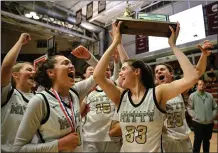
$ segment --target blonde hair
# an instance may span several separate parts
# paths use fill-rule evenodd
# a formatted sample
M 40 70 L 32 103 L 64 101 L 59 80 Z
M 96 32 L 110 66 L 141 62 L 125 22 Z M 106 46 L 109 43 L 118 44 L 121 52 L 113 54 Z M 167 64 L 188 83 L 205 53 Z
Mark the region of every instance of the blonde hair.
M 33 65 L 31 64 L 33 63 L 27 62 L 19 62 L 15 63 L 15 64 L 12 69 L 12 73 L 17 72 L 18 72 L 22 69 L 25 64 Z M 13 87 L 15 88 L 16 84 L 16 82 L 13 77 L 13 74 L 11 77 L 11 82 Z

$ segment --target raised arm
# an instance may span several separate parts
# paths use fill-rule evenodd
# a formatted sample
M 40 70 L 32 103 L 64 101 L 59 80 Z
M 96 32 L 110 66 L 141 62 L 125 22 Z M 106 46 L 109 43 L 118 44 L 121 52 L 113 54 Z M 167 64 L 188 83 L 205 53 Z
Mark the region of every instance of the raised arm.
M 123 64 L 125 60 L 129 59 L 129 58 L 123 46 L 122 42 L 120 42 L 117 46 L 117 48 L 119 55 L 121 63 Z M 110 35 L 113 41 L 113 35 L 111 31 L 110 34 Z
M 197 64 L 196 68 L 199 72 L 199 77 L 201 77 L 205 71 L 206 70 L 207 62 L 207 58 L 211 53 L 210 49 L 214 48 L 213 44 L 209 41 L 207 40 L 205 40 L 203 45 L 201 46 L 202 45 L 198 45 L 198 47 L 201 51 L 202 53 L 200 58 Z
M 98 61 L 88 50 L 88 49 L 81 45 L 80 46 L 76 48 L 73 50 L 72 50 L 71 54 L 77 57 L 77 58 L 84 59 L 85 59 L 88 64 L 94 67 L 97 65 Z
M 19 39 L 16 43 L 7 54 L 4 59 L 2 63 L 1 74 L 1 85 L 2 87 L 6 86 L 10 83 L 11 79 L 12 69 L 14 65 L 16 62 L 18 56 L 23 45 L 25 45 L 30 39 L 31 41 L 30 35 L 26 33 L 22 33 Z
M 121 41 L 121 37 L 120 30 L 119 32 L 121 22 L 120 21 L 116 27 L 115 23 L 112 24 L 112 28 L 114 37 L 114 39 L 112 43 L 109 47 L 105 52 L 103 55 L 95 68 L 94 73 L 93 75 L 95 80 L 99 86 L 103 89 L 107 96 L 118 106 L 120 101 L 120 97 L 122 92 L 122 90 L 114 85 L 111 81 L 107 79 L 105 73 L 111 57 L 113 54 L 117 46 Z
M 118 52 L 116 49 L 113 56 L 114 63 L 113 61 L 114 65 L 113 70 L 113 75 L 110 79 L 113 81 L 116 81 L 118 79 L 119 75 L 119 57 Z
M 168 42 L 174 54 L 177 58 L 179 62 L 181 69 L 182 67 L 183 73 L 184 73 L 183 78 L 180 79 L 167 84 L 164 84 L 157 86 L 156 91 L 157 101 L 161 103 L 162 108 L 166 109 L 165 108 L 165 105 L 167 101 L 175 97 L 186 90 L 187 89 L 192 87 L 197 81 L 199 77 L 198 73 L 197 71 L 189 60 L 186 56 L 180 49 L 176 47 L 175 43 L 179 33 L 180 27 L 179 23 L 177 23 L 177 27 L 175 32 L 171 26 L 170 25 L 170 29 L 172 33 L 169 39 L 168 38 Z

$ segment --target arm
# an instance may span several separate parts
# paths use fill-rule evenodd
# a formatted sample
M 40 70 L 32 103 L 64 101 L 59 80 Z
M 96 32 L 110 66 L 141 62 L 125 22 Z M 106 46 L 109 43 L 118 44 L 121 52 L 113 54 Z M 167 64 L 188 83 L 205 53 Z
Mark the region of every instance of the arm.
M 210 43 L 207 39 L 202 46 L 198 45 L 198 46 L 202 53 L 200 58 L 197 64 L 196 68 L 199 72 L 199 77 L 201 77 L 205 71 L 206 70 L 207 62 L 207 57 L 211 54 L 211 50 L 210 52 L 209 49 L 214 48 L 212 43 Z
M 85 59 L 88 64 L 94 67 L 97 65 L 98 61 L 88 50 L 88 49 L 83 46 L 80 45 L 80 46 L 73 50 L 72 50 L 71 54 L 77 57 L 77 58 L 84 59 Z
M 117 137 L 122 136 L 122 132 L 121 129 L 120 124 L 117 120 L 114 124 L 112 120 L 112 124 L 109 132 L 109 136 L 113 137 Z
M 110 79 L 113 81 L 116 81 L 119 76 L 119 62 L 115 62 L 114 60 L 114 64 L 113 75 Z
M 27 109 L 19 127 L 18 130 L 14 144 L 13 150 L 16 152 L 41 152 L 47 152 L 45 151 L 54 152 L 58 152 L 58 140 L 56 140 L 49 142 L 38 144 L 31 144 L 31 141 L 33 137 L 37 132 L 41 124 L 41 122 L 45 116 L 45 107 L 43 100 L 37 96 L 34 96 L 30 101 L 28 105 Z
M 121 41 L 117 46 L 117 48 L 119 55 L 121 63 L 123 64 L 125 60 L 129 59 L 129 58 L 123 46 L 123 45 Z M 111 31 L 110 34 L 110 35 L 113 41 L 113 35 Z
M 195 117 L 194 106 L 193 98 L 193 94 L 192 93 L 189 97 L 187 109 L 190 116 L 193 118 Z
M 21 49 L 24 44 L 26 44 L 30 39 L 31 41 L 30 35 L 26 33 L 22 33 L 19 39 L 16 43 L 7 54 L 4 59 L 2 63 L 1 74 L 1 86 L 5 86 L 9 84 L 10 82 L 12 71 L 12 69 L 17 59 L 18 55 L 19 54 Z
M 110 60 L 110 58 L 113 54 L 117 45 L 121 40 L 121 35 L 119 31 L 119 28 L 121 23 L 120 21 L 117 27 L 116 26 L 114 22 L 112 25 L 113 32 L 114 36 L 114 39 L 112 43 L 109 47 L 105 52 L 103 55 L 95 68 L 93 76 L 97 83 L 103 90 L 106 94 L 115 104 L 117 106 L 119 105 L 121 93 L 122 93 L 122 89 L 115 86 L 111 81 L 106 78 L 105 73 Z
M 91 76 L 87 79 L 76 83 L 73 87 L 78 93 L 80 98 L 80 104 L 82 101 L 85 97 L 96 85 L 96 83 L 93 77 L 94 76 Z
M 180 30 L 179 24 L 177 24 L 176 32 L 174 31 L 172 27 L 170 27 L 170 29 L 172 33 L 169 39 L 168 40 L 170 46 L 173 51 L 174 55 L 176 56 L 181 67 L 183 71 L 183 78 L 180 79 L 167 84 L 164 84 L 157 86 L 156 91 L 156 96 L 157 100 L 161 105 L 161 107 L 165 109 L 166 102 L 171 99 L 175 97 L 186 90 L 187 89 L 192 87 L 197 81 L 199 77 L 197 70 L 194 68 L 192 64 L 182 51 L 178 48 L 177 48 L 175 44 L 179 33 L 179 28 Z
M 115 112 L 112 120 L 110 129 L 109 134 L 111 137 L 117 137 L 122 136 L 122 133 L 119 121 L 119 114 L 118 116 L 117 112 Z

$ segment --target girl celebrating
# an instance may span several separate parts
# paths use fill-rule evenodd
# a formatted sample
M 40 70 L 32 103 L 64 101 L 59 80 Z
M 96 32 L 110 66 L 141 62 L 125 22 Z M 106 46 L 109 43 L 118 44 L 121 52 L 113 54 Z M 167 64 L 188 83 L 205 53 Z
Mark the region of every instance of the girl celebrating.
M 178 59 L 181 67 L 184 73 L 184 77 L 180 80 L 174 81 L 168 84 L 163 84 L 156 87 L 155 88 L 152 71 L 148 65 L 143 62 L 139 60 L 128 60 L 123 63 L 120 74 L 119 74 L 122 80 L 122 87 L 128 90 L 122 89 L 116 86 L 112 83 L 105 77 L 105 73 L 109 60 L 113 53 L 114 49 L 121 41 L 121 35 L 119 30 L 121 22 L 120 21 L 116 27 L 115 22 L 112 26 L 112 31 L 114 38 L 112 43 L 101 58 L 94 71 L 94 78 L 99 86 L 102 88 L 107 95 L 115 104 L 118 108 L 118 112 L 120 121 L 120 125 L 122 130 L 123 144 L 121 150 L 125 152 L 156 152 L 160 151 L 161 145 L 161 138 L 163 123 L 164 118 L 163 117 L 165 111 L 166 101 L 176 96 L 181 93 L 195 84 L 199 76 L 196 70 L 183 53 L 177 48 L 175 44 L 177 37 L 179 33 L 179 24 L 177 24 L 177 28 L 175 32 L 170 26 L 171 33 L 172 32 L 171 36 L 168 40 L 169 44 L 175 55 Z
M 35 78 L 38 84 L 39 84 L 47 88 L 40 94 L 38 94 L 31 99 L 29 104 L 25 115 L 22 121 L 17 133 L 14 145 L 14 151 L 31 152 L 56 152 L 60 151 L 77 152 L 81 152 L 83 147 L 83 143 L 81 133 L 81 127 L 80 122 L 81 120 L 79 108 L 81 99 L 96 85 L 92 76 L 89 79 L 79 82 L 74 85 L 75 70 L 74 67 L 69 59 L 63 56 L 56 55 L 51 57 L 50 57 L 39 67 Z M 41 138 L 44 143 L 38 144 L 30 144 L 30 141 L 37 130 Z
M 3 152 L 11 152 L 12 148 L 18 128 L 23 117 L 23 115 L 26 109 L 27 104 L 30 99 L 34 95 L 31 90 L 35 83 L 33 79 L 35 71 L 32 64 L 28 62 L 20 62 L 15 64 L 18 56 L 23 45 L 27 44 L 30 39 L 31 41 L 30 35 L 26 33 L 22 33 L 18 41 L 13 47 L 7 54 L 4 59 L 2 63 L 1 76 L 1 86 L 2 90 L 1 97 L 1 147 Z

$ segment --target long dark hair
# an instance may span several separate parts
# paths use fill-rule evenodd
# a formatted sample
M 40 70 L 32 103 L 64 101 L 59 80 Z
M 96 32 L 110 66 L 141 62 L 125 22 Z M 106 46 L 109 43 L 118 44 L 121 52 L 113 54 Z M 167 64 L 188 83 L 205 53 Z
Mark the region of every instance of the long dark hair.
M 153 72 L 150 66 L 143 62 L 144 61 L 133 59 L 129 59 L 124 62 L 126 62 L 132 67 L 136 69 L 137 68 L 139 68 L 141 71 L 141 81 L 144 86 L 146 89 L 155 87 L 154 81 Z
M 47 70 L 49 69 L 53 69 L 55 64 L 58 61 L 54 58 L 61 55 L 54 55 L 56 56 L 52 56 L 50 57 L 46 60 L 40 64 L 36 72 L 35 79 L 35 80 L 38 84 L 39 85 L 40 85 L 46 88 L 50 89 L 52 86 L 52 81 L 48 74 L 47 75 Z

